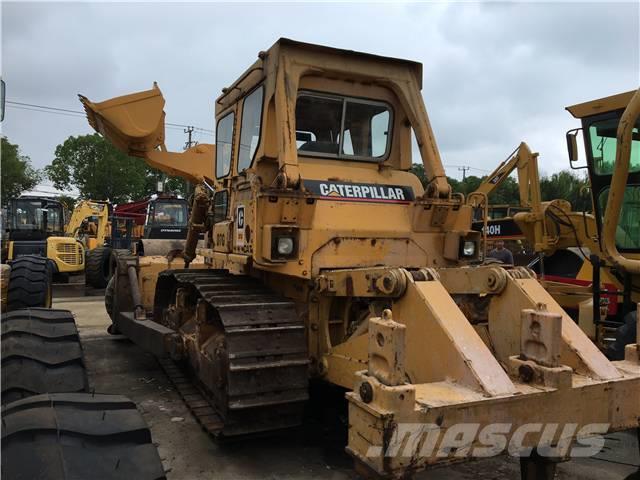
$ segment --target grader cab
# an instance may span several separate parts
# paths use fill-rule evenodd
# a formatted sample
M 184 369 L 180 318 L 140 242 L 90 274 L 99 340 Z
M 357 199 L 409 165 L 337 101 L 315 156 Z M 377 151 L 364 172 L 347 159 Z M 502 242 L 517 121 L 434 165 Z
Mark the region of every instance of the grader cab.
M 193 198 L 189 234 L 182 256 L 167 258 L 119 257 L 112 318 L 117 329 L 158 356 L 201 425 L 216 436 L 230 437 L 269 432 L 300 424 L 309 378 L 319 378 L 349 390 L 349 452 L 363 472 L 398 478 L 429 466 L 506 450 L 522 456 L 525 479 L 552 470 L 553 461 L 570 456 L 565 446 L 596 433 L 637 427 L 640 414 L 640 359 L 637 344 L 629 345 L 625 361 L 610 363 L 526 269 L 479 264 L 480 233 L 472 230 L 472 207 L 448 185 L 421 93 L 422 66 L 418 63 L 280 39 L 216 99 L 216 146 L 202 145 L 183 153 L 168 152 L 164 144 L 164 100 L 158 88 L 97 103 L 81 97 L 92 126 L 123 150 L 155 166 L 198 182 Z M 413 131 L 429 181 L 426 190 L 411 172 Z M 205 232 L 205 247 L 196 249 L 196 238 Z M 488 447 L 497 433 L 503 441 Z

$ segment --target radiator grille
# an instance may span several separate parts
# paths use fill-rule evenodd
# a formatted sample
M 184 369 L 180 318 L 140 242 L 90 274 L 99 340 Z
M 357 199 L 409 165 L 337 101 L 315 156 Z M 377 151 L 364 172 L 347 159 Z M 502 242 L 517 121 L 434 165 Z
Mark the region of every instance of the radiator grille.
M 61 244 L 57 244 L 56 249 L 57 257 L 63 262 L 70 265 L 82 265 L 83 263 L 82 253 L 81 246 L 77 243 L 63 243 Z

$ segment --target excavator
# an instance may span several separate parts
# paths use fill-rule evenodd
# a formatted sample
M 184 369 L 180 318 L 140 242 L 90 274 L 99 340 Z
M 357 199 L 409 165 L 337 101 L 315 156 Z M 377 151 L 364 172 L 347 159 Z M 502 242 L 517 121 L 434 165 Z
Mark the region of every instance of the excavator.
M 483 233 L 483 247 L 485 257 L 489 241 L 500 240 L 509 242 L 508 246 L 514 254 L 516 265 L 529 263 L 531 255 L 526 251 L 522 255 L 522 242 L 527 239 L 513 220 L 514 214 L 523 211 L 529 211 L 533 208 L 538 208 L 541 202 L 540 186 L 537 160 L 539 153 L 533 152 L 525 142 L 521 142 L 519 146 L 484 179 L 475 191 L 471 192 L 467 197 L 467 202 L 474 210 L 474 220 L 472 228 Z M 516 206 L 510 205 L 492 205 L 489 201 L 489 195 L 501 186 L 514 171 L 517 171 L 520 203 Z
M 82 243 L 86 251 L 90 251 L 107 243 L 109 227 L 109 205 L 105 202 L 99 202 L 88 200 L 81 200 L 75 207 L 69 220 L 65 227 L 65 236 L 76 238 L 78 241 Z
M 164 97 L 156 84 L 152 89 L 96 103 L 80 95 L 90 125 L 124 152 L 170 174 L 185 177 L 196 184 L 183 252 L 169 257 L 118 255 L 110 314 L 117 330 L 158 357 L 168 376 L 203 429 L 220 439 L 241 438 L 276 432 L 302 423 L 310 377 L 345 388 L 349 414 L 348 451 L 361 474 L 402 479 L 421 469 L 467 459 L 487 451 L 487 437 L 499 424 L 504 445 L 491 454 L 504 453 L 504 446 L 520 458 L 522 479 L 552 479 L 556 463 L 571 455 L 562 446 L 588 442 L 596 424 L 608 432 L 638 427 L 640 384 L 640 343 L 638 338 L 625 347 L 624 360 L 608 361 L 527 268 L 480 263 L 481 234 L 472 227 L 473 208 L 449 186 L 422 95 L 422 65 L 416 62 L 280 39 L 215 99 L 216 145 L 198 145 L 182 153 L 167 151 L 164 138 Z M 618 130 L 618 153 L 628 152 L 631 140 L 625 123 L 640 114 L 640 92 L 625 111 Z M 614 237 L 621 201 L 609 190 L 602 244 Z M 425 188 L 412 173 L 412 130 L 429 180 Z M 629 156 L 619 155 L 613 169 L 616 182 L 629 166 Z M 616 260 L 637 268 L 640 262 L 605 248 Z M 473 433 L 454 445 L 463 426 L 473 425 Z M 548 425 L 561 426 L 549 435 Z M 202 232 L 205 246 L 196 246 Z

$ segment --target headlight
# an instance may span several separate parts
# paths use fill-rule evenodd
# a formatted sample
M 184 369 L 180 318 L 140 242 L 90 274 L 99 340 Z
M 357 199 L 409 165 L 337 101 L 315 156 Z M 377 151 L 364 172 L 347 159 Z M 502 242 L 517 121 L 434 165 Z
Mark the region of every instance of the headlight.
M 278 254 L 284 256 L 290 256 L 293 252 L 294 246 L 294 242 L 293 238 L 289 237 L 279 237 L 277 243 L 277 250 Z
M 463 245 L 463 250 L 462 252 L 464 257 L 471 257 L 475 255 L 476 246 L 475 242 L 471 241 L 465 241 Z

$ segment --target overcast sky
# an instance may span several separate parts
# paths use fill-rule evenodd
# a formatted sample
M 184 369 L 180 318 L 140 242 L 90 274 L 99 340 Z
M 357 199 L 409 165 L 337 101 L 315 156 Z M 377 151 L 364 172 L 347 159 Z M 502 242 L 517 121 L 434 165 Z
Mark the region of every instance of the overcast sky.
M 213 104 L 221 89 L 234 81 L 254 60 L 280 37 L 420 61 L 424 67 L 424 99 L 448 175 L 459 177 L 458 165 L 471 166 L 470 174 L 481 175 L 492 169 L 524 139 L 540 154 L 541 171 L 548 174 L 568 167 L 564 132 L 579 125 L 563 108 L 568 105 L 637 88 L 640 83 L 640 3 L 457 3 L 453 4 L 351 3 L 208 3 L 204 4 L 130 3 L 2 3 L 2 76 L 7 84 L 7 100 L 81 111 L 76 94 L 81 93 L 96 101 L 148 88 L 157 80 L 166 98 L 167 121 L 213 129 Z M 71 135 L 92 133 L 84 118 L 22 110 L 8 106 L 1 132 L 40 168 L 52 162 L 55 147 Z M 182 149 L 187 136 L 179 129 L 167 130 L 167 145 L 172 150 Z M 209 143 L 214 139 L 201 131 L 194 139 Z

